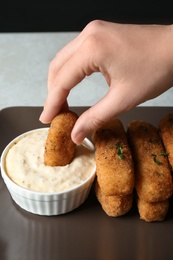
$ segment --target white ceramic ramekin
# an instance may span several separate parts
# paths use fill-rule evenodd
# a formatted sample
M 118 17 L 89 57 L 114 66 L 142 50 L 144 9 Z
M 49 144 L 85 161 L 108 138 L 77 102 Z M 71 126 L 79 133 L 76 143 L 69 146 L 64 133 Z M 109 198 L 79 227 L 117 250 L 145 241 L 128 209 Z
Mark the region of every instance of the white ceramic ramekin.
M 17 185 L 9 178 L 7 174 L 5 164 L 6 166 L 6 156 L 9 150 L 14 144 L 17 141 L 27 134 L 34 131 L 41 130 L 39 129 L 34 129 L 23 134 L 17 137 L 10 142 L 6 147 L 2 153 L 1 158 L 1 174 L 6 185 L 10 193 L 13 200 L 22 208 L 29 212 L 41 215 L 47 215 L 47 216 L 64 214 L 73 210 L 80 206 L 87 198 L 91 188 L 93 182 L 95 178 L 96 166 L 92 169 L 90 176 L 81 184 L 76 187 L 66 191 L 60 192 L 38 192 L 27 189 Z M 94 152 L 94 147 L 89 139 L 85 138 L 85 142 Z

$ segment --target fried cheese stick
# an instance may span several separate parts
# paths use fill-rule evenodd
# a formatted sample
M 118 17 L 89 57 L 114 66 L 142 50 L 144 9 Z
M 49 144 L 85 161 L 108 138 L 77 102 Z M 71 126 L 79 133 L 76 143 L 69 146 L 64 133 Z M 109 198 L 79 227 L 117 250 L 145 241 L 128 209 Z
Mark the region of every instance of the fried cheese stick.
M 159 124 L 159 127 L 163 142 L 166 150 L 168 154 L 168 159 L 172 169 L 173 169 L 173 141 L 172 143 L 173 135 L 173 114 L 170 113 L 163 118 L 162 119 Z
M 168 199 L 164 201 L 151 203 L 149 202 L 147 202 L 139 198 L 137 200 L 137 205 L 140 217 L 140 219 L 147 221 L 145 222 L 163 221 L 165 218 L 167 214 L 169 207 L 169 201 Z
M 172 196 L 173 188 L 172 179 L 167 156 L 165 154 L 165 150 L 161 138 L 159 134 L 159 129 L 147 122 L 139 121 L 132 121 L 128 126 L 127 131 L 127 135 L 132 148 L 133 155 L 135 167 L 135 187 L 139 198 L 148 202 L 157 202 L 164 201 Z
M 127 195 L 133 193 L 134 183 L 134 169 L 132 156 L 130 148 L 127 139 L 126 133 L 123 126 L 122 122 L 118 119 L 113 119 L 101 127 L 97 130 L 93 132 L 92 137 L 93 142 L 96 150 L 95 154 L 96 162 L 96 173 L 99 185 L 103 193 L 108 196 L 117 195 Z
M 72 160 L 74 156 L 76 145 L 72 140 L 71 137 L 71 132 L 76 121 L 78 117 L 77 114 L 71 111 L 66 111 L 68 112 L 63 112 L 59 114 L 52 120 L 48 134 L 45 146 L 44 157 L 44 161 L 45 165 L 50 166 L 64 166 L 70 163 L 71 163 Z
M 102 208 L 107 215 L 112 217 L 116 217 L 124 215 L 129 212 L 132 206 L 133 200 L 133 192 L 132 194 L 124 195 L 120 195 L 108 196 L 103 193 L 99 185 L 97 180 L 96 179 L 95 186 L 95 190 L 96 196 Z

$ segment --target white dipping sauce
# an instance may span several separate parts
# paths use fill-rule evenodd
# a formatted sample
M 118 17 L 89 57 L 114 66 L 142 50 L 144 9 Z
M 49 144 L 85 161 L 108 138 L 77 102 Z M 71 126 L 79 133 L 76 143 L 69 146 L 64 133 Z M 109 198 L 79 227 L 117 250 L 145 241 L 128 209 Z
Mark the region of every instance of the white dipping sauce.
M 34 191 L 45 192 L 59 192 L 70 189 L 80 184 L 90 176 L 95 166 L 95 157 L 94 152 L 88 145 L 85 141 L 80 145 L 77 146 L 75 156 L 72 162 L 65 166 L 46 166 L 44 163 L 44 153 L 46 138 L 47 140 L 48 129 L 44 129 L 33 132 L 27 134 L 23 137 L 15 144 L 11 147 L 7 155 L 6 160 L 6 169 L 9 177 L 17 184 L 23 187 Z

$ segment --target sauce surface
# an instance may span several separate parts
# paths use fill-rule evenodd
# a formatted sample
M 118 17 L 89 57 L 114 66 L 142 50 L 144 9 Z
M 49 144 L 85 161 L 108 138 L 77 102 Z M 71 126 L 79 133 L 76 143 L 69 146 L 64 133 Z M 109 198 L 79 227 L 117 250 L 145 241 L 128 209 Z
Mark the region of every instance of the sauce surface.
M 29 133 L 24 136 L 15 144 L 11 147 L 7 155 L 6 160 L 6 167 L 7 173 L 11 180 L 20 186 L 34 191 L 45 192 L 59 192 L 70 189 L 80 184 L 90 176 L 92 171 L 95 166 L 95 156 L 94 152 L 88 145 L 85 140 L 82 144 L 76 146 L 76 151 L 75 156 L 72 162 L 65 166 L 45 166 L 44 161 L 44 154 L 45 144 L 48 132 L 48 129 L 43 129 L 33 132 Z

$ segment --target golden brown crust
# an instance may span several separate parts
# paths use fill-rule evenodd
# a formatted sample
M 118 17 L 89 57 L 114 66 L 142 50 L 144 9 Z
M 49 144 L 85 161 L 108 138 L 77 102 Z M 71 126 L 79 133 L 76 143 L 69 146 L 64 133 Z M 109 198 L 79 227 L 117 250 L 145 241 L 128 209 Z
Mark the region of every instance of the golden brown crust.
M 52 166 L 64 166 L 70 163 L 72 160 L 74 156 L 76 145 L 72 140 L 71 137 L 71 132 L 76 121 L 78 117 L 75 113 L 71 111 L 66 111 L 68 112 L 63 112 L 59 114 L 52 120 L 48 134 L 45 146 L 44 159 L 45 165 Z
M 131 194 L 123 196 L 119 195 L 111 196 L 107 196 L 102 192 L 100 187 L 97 181 L 96 180 L 95 186 L 95 190 L 96 196 L 104 211 L 107 215 L 112 217 L 116 217 L 124 215 L 129 212 L 132 206 L 133 200 L 133 194 Z
M 140 217 L 140 219 L 142 219 L 146 221 L 146 222 L 163 221 L 165 218 L 167 214 L 169 207 L 169 200 L 161 201 L 163 202 L 150 203 L 138 198 L 137 201 L 137 205 Z
M 170 113 L 167 115 L 160 121 L 159 126 L 160 131 L 165 148 L 168 153 L 168 159 L 170 164 L 173 170 L 173 141 L 172 143 L 173 135 L 173 114 Z
M 165 156 L 165 150 L 161 139 L 159 133 L 159 129 L 155 127 L 147 122 L 139 121 L 132 121 L 128 126 L 127 133 L 130 144 L 131 144 L 134 161 L 135 167 L 135 187 L 137 191 L 138 196 L 142 199 L 148 202 L 155 202 L 164 201 L 169 198 L 172 194 L 173 189 L 171 173 L 169 167 L 167 156 Z
M 134 186 L 134 170 L 132 157 L 130 148 L 129 147 L 125 131 L 121 122 L 119 119 L 114 119 L 109 122 L 97 130 L 93 132 L 92 139 L 96 149 L 96 172 L 99 184 L 101 188 L 103 193 L 108 196 L 115 195 L 124 195 L 131 194 L 133 190 Z

